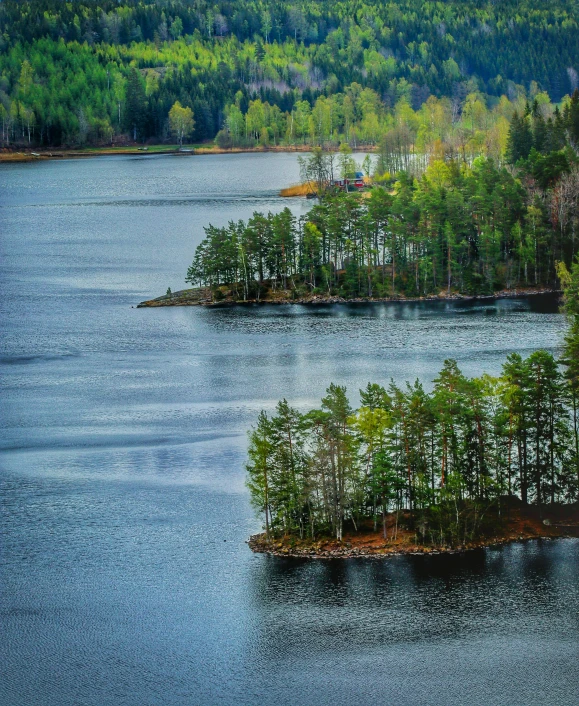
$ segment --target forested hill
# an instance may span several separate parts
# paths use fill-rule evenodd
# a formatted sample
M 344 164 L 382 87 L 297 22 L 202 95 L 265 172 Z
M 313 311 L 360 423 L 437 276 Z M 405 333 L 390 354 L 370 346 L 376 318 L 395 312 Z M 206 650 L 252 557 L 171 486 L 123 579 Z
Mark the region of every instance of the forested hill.
M 360 0 L 253 0 L 193 1 L 101 0 L 65 3 L 58 0 L 5 0 L 0 3 L 0 114 L 3 142 L 23 141 L 39 144 L 75 144 L 104 142 L 124 133 L 136 135 L 139 140 L 169 137 L 169 111 L 176 101 L 193 110 L 195 125 L 191 137 L 194 141 L 213 138 L 223 125 L 226 106 L 235 102 L 244 114 L 256 97 L 288 114 L 298 100 L 314 104 L 318 97 L 344 93 L 352 85 L 373 90 L 387 109 L 403 97 L 416 110 L 431 94 L 461 100 L 476 91 L 489 97 L 507 95 L 512 101 L 534 83 L 556 102 L 577 88 L 579 65 L 579 5 L 573 0 L 500 0 L 485 3 L 454 0 L 443 2 Z
M 335 76 L 342 85 L 365 79 L 376 89 L 388 88 L 380 81 L 390 74 L 427 86 L 433 91 L 447 91 L 450 71 L 444 64 L 452 57 L 464 76 L 478 75 L 495 92 L 504 79 L 526 84 L 534 79 L 557 100 L 567 89 L 566 68 L 576 66 L 579 48 L 577 3 L 563 0 L 500 0 L 492 2 L 400 0 L 396 3 L 379 0 L 227 0 L 215 3 L 204 0 L 159 2 L 102 0 L 67 3 L 56 0 L 25 2 L 11 0 L 2 3 L 1 18 L 3 35 L 8 43 L 29 42 L 44 37 L 72 41 L 129 45 L 135 42 L 162 42 L 197 32 L 208 41 L 232 36 L 240 42 L 282 43 L 291 39 L 312 48 L 312 65 L 322 71 L 327 78 Z

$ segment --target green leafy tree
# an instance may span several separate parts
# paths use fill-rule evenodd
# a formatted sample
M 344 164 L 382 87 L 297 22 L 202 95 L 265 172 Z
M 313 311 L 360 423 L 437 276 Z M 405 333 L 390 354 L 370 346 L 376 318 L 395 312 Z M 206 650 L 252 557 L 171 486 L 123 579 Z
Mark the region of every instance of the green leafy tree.
M 172 133 L 177 137 L 180 146 L 182 147 L 184 139 L 192 134 L 195 124 L 193 116 L 193 112 L 190 107 L 183 107 L 179 101 L 176 101 L 171 108 L 169 112 L 169 121 Z
M 271 422 L 263 411 L 259 416 L 256 427 L 249 432 L 248 462 L 246 466 L 247 474 L 247 479 L 246 483 L 249 490 L 252 504 L 260 512 L 264 512 L 266 537 L 270 539 L 270 508 L 272 500 L 271 494 L 270 481 L 273 470 L 273 456 L 274 448 Z

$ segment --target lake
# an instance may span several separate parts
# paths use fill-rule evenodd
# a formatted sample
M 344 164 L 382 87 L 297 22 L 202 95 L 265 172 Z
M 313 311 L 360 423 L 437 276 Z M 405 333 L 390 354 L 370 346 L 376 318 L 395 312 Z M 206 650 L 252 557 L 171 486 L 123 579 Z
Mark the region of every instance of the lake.
M 116 157 L 0 166 L 0 371 L 2 383 L 0 477 L 2 503 L 0 704 L 8 706 L 159 706 L 231 704 L 396 704 L 400 706 L 568 706 L 576 702 L 579 679 L 579 539 L 521 543 L 459 557 L 401 557 L 388 560 L 294 561 L 251 554 L 244 541 L 260 528 L 244 487 L 245 435 L 261 409 L 272 409 L 281 397 L 304 410 L 318 403 L 330 381 L 347 385 L 353 402 L 365 383 L 419 378 L 429 387 L 446 357 L 454 357 L 467 374 L 499 373 L 507 352 L 558 348 L 566 325 L 552 296 L 513 300 L 326 306 L 135 309 L 137 302 L 184 286 L 184 275 L 205 226 L 249 217 L 254 210 L 279 210 L 287 205 L 299 216 L 308 212 L 306 200 L 277 198 L 278 189 L 298 180 L 297 156 L 290 154 Z

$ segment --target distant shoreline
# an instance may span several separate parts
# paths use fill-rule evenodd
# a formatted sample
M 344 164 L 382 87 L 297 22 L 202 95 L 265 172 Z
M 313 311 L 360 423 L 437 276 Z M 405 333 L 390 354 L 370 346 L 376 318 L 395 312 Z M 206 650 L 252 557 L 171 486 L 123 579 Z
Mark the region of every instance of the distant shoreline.
M 10 151 L 4 150 L 0 151 L 0 163 L 18 163 L 64 159 L 72 159 L 120 155 L 129 156 L 164 155 L 193 156 L 254 153 L 303 153 L 312 151 L 312 146 L 308 145 L 231 148 L 224 149 L 212 144 L 189 146 L 185 145 L 183 149 L 189 151 L 179 151 L 178 147 L 163 145 L 152 145 L 140 147 L 134 146 L 94 148 L 19 150 Z M 356 148 L 355 152 L 375 152 L 376 146 L 362 146 Z
M 18 163 L 43 161 L 65 159 L 80 159 L 104 156 L 115 156 L 119 155 L 126 156 L 160 155 L 167 154 L 183 156 L 192 156 L 196 151 L 186 152 L 180 152 L 175 149 L 160 148 L 160 147 L 145 150 L 137 148 L 124 148 L 80 149 L 76 149 L 29 151 L 16 151 L 8 152 L 4 151 L 0 152 L 0 163 Z
M 417 297 L 344 298 L 338 296 L 316 295 L 291 299 L 288 292 L 278 292 L 275 297 L 268 297 L 260 299 L 242 300 L 224 299 L 220 301 L 214 301 L 209 290 L 201 288 L 194 289 L 182 290 L 153 299 L 140 302 L 136 308 L 152 308 L 174 306 L 199 306 L 219 308 L 237 306 L 260 305 L 280 305 L 285 304 L 300 305 L 356 304 L 410 302 L 457 301 L 494 300 L 508 298 L 525 298 L 531 296 L 551 294 L 561 295 L 561 290 L 551 289 L 537 289 L 527 290 L 521 289 L 500 291 L 487 295 L 468 295 L 458 294 Z

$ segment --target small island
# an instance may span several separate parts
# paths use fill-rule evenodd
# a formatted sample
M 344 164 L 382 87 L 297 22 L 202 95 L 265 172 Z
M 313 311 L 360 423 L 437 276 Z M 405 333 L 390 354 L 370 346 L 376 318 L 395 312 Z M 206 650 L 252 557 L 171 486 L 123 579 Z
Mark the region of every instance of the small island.
M 537 350 L 525 358 L 515 352 L 507 356 L 500 376 L 465 377 L 454 360 L 446 360 L 428 392 L 418 380 L 400 387 L 392 380 L 387 387 L 372 382 L 359 391 L 360 407 L 352 409 L 344 386 L 330 384 L 319 408 L 303 413 L 281 400 L 272 416 L 262 411 L 249 435 L 247 482 L 252 504 L 263 519 L 264 532 L 251 537 L 247 543 L 254 552 L 305 558 L 384 557 L 400 554 L 453 553 L 528 539 L 579 536 L 579 261 L 575 262 L 570 273 L 562 264 L 558 270 L 564 289 L 564 309 L 570 321 L 561 361 L 545 350 Z
M 390 302 L 409 302 L 450 300 L 463 301 L 486 299 L 515 298 L 524 298 L 537 295 L 560 294 L 562 290 L 549 288 L 524 288 L 496 291 L 491 294 L 470 295 L 453 292 L 449 294 L 443 290 L 437 295 L 432 294 L 419 297 L 402 296 L 404 295 L 381 297 L 344 297 L 336 295 L 304 292 L 300 294 L 294 290 L 281 290 L 272 286 L 271 282 L 264 282 L 264 288 L 259 299 L 240 299 L 235 290 L 224 287 L 217 290 L 199 287 L 170 292 L 157 298 L 140 302 L 136 308 L 177 307 L 189 306 L 218 307 L 237 305 L 276 305 L 289 304 L 300 305 L 355 304 Z

